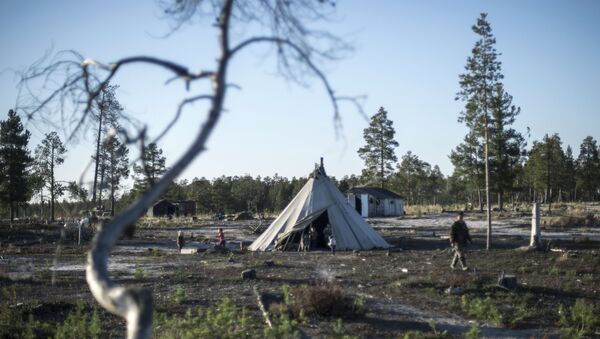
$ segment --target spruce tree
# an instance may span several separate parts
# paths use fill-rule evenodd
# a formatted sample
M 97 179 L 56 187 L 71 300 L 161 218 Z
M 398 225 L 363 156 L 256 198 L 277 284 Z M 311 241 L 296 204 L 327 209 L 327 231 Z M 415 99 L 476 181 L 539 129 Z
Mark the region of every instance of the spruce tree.
M 67 152 L 65 147 L 56 132 L 52 132 L 45 135 L 45 137 L 37 147 L 35 151 L 35 155 L 37 171 L 42 177 L 46 187 L 48 188 L 50 196 L 50 203 L 51 209 L 50 220 L 54 222 L 55 216 L 55 209 L 54 205 L 56 198 L 62 195 L 64 190 L 64 186 L 56 182 L 55 177 L 55 171 L 56 167 L 64 162 L 64 156 Z
M 0 202 L 9 206 L 11 224 L 16 214 L 16 209 L 19 203 L 23 203 L 28 201 L 30 197 L 30 192 L 27 181 L 29 170 L 32 160 L 30 153 L 27 147 L 30 136 L 30 132 L 24 128 L 20 118 L 15 111 L 9 110 L 7 119 L 0 122 Z
M 377 113 L 371 118 L 370 125 L 364 129 L 363 134 L 366 144 L 357 151 L 359 155 L 366 165 L 362 175 L 372 180 L 377 180 L 380 184 L 381 188 L 384 188 L 386 179 L 393 173 L 393 164 L 398 160 L 393 150 L 398 146 L 398 142 L 394 140 L 395 131 L 393 127 L 393 123 L 387 116 L 387 112 L 382 106 Z

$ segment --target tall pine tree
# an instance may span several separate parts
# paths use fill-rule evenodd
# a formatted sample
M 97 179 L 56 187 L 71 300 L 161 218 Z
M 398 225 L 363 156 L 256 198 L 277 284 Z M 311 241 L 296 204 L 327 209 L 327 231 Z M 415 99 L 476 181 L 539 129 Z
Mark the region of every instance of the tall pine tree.
M 148 190 L 167 170 L 165 165 L 166 159 L 163 155 L 163 151 L 154 143 L 150 143 L 144 150 L 141 158 L 142 162 L 142 166 L 135 165 L 133 169 L 136 176 L 133 189 L 138 195 Z
M 56 132 L 52 132 L 45 135 L 45 137 L 37 147 L 35 151 L 35 155 L 37 171 L 42 177 L 46 187 L 48 188 L 50 196 L 50 208 L 51 212 L 49 220 L 54 221 L 55 217 L 55 201 L 57 197 L 62 195 L 64 191 L 64 186 L 56 182 L 55 177 L 55 171 L 56 167 L 64 162 L 64 156 L 67 152 L 65 147 Z
M 101 184 L 99 192 L 99 197 L 102 197 L 102 186 L 106 186 L 109 190 L 110 210 L 111 216 L 114 216 L 115 210 L 115 194 L 121 186 L 122 180 L 129 176 L 129 150 L 119 139 L 113 136 L 108 139 L 103 145 L 101 155 Z
M 370 125 L 364 129 L 363 134 L 366 144 L 357 151 L 359 155 L 366 165 L 363 171 L 363 175 L 371 180 L 379 182 L 381 187 L 384 188 L 386 179 L 393 173 L 393 165 L 397 160 L 394 150 L 398 146 L 398 142 L 394 139 L 395 131 L 393 127 L 393 123 L 387 116 L 387 112 L 382 106 L 377 113 L 371 118 Z
M 30 197 L 30 192 L 27 181 L 29 170 L 32 160 L 30 153 L 27 147 L 30 136 L 30 132 L 24 129 L 20 118 L 15 111 L 9 110 L 7 119 L 0 122 L 0 202 L 9 206 L 10 220 L 13 221 L 17 213 L 17 207 L 19 203 L 23 203 L 28 201 Z
M 492 230 L 490 194 L 492 187 L 490 156 L 493 146 L 490 141 L 496 135 L 502 136 L 504 132 L 503 127 L 511 122 L 519 111 L 511 105 L 512 97 L 505 94 L 501 82 L 503 78 L 501 63 L 498 59 L 499 54 L 495 49 L 496 40 L 492 33 L 491 25 L 487 20 L 487 14 L 482 13 L 472 29 L 479 37 L 474 46 L 465 66 L 465 73 L 459 75 L 460 88 L 455 99 L 465 102 L 465 109 L 459 114 L 459 122 L 464 122 L 469 129 L 469 134 L 477 139 L 483 147 L 483 158 L 485 182 L 487 217 L 487 226 L 486 249 L 490 250 Z M 502 149 L 506 143 L 497 141 L 498 148 Z M 498 161 L 503 160 L 497 155 Z
M 110 85 L 104 88 L 98 97 L 96 104 L 96 116 L 95 116 L 98 126 L 96 133 L 96 151 L 94 156 L 91 157 L 95 160 L 94 180 L 92 190 L 92 202 L 100 207 L 101 203 L 97 197 L 97 192 L 102 189 L 102 184 L 98 182 L 102 172 L 101 161 L 102 141 L 110 129 L 115 129 L 119 127 L 118 121 L 123 108 L 117 100 L 115 94 L 115 90 L 119 87 Z
M 580 152 L 577 161 L 577 185 L 581 191 L 582 195 L 581 198 L 588 200 L 594 200 L 595 197 L 600 189 L 600 159 L 598 147 L 596 140 L 592 137 L 588 135 L 582 142 L 580 146 Z

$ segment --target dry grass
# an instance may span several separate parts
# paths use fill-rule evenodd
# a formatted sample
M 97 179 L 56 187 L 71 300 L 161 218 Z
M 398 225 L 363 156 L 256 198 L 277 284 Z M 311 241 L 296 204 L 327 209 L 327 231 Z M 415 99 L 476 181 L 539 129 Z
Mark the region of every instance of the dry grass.
M 593 227 L 598 226 L 598 217 L 591 213 L 584 215 L 567 215 L 553 216 L 543 217 L 542 222 L 542 226 L 553 227 Z

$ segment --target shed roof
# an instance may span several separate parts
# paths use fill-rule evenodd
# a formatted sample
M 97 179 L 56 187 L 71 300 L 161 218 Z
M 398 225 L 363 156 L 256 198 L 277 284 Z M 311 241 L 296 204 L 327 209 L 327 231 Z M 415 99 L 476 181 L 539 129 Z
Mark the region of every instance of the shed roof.
M 386 189 L 374 187 L 353 187 L 348 190 L 349 193 L 358 194 L 367 194 L 379 199 L 403 199 L 403 197 L 394 192 Z

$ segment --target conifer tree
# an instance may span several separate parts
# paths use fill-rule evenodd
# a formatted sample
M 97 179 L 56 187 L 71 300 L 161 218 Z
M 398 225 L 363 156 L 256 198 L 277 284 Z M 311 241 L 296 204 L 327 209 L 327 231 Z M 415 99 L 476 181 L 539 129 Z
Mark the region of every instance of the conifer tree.
M 108 85 L 100 94 L 97 99 L 95 115 L 98 126 L 96 133 L 96 151 L 94 156 L 91 157 L 95 160 L 94 180 L 92 190 L 92 202 L 97 204 L 97 192 L 102 189 L 101 184 L 99 186 L 99 178 L 102 170 L 101 163 L 102 141 L 109 130 L 118 128 L 118 120 L 123 108 L 117 100 L 115 96 L 115 90 L 119 87 L 117 86 Z
M 561 147 L 562 142 L 558 134 L 554 134 L 550 137 L 547 133 L 541 142 L 534 141 L 525 169 L 530 181 L 534 187 L 534 193 L 538 196 L 534 199 L 549 204 L 549 211 L 551 211 L 554 192 L 561 188 L 562 178 L 562 174 L 565 162 L 565 155 Z M 543 192 L 543 199 L 539 199 L 539 192 Z
M 513 105 L 512 102 L 513 97 L 506 92 L 502 83 L 497 83 L 495 87 L 494 95 L 492 99 L 492 109 L 489 144 L 490 142 L 489 157 L 489 163 L 494 189 L 498 195 L 498 208 L 503 211 L 505 192 L 512 191 L 516 175 L 515 167 L 521 160 L 524 153 L 525 141 L 522 135 L 510 126 L 515 122 L 515 119 L 520 112 L 520 108 Z
M 117 137 L 110 137 L 105 143 L 102 148 L 102 152 L 101 173 L 104 173 L 101 181 L 104 182 L 104 177 L 106 177 L 106 185 L 110 191 L 109 195 L 111 216 L 114 216 L 115 210 L 115 195 L 121 185 L 123 179 L 127 178 L 129 175 L 129 150 Z
M 562 172 L 562 185 L 561 189 L 559 193 L 559 201 L 562 201 L 564 193 L 566 193 L 568 199 L 572 201 L 576 199 L 577 182 L 576 184 L 577 170 L 576 161 L 574 158 L 572 148 L 568 145 L 565 154 L 564 166 Z
M 55 177 L 55 171 L 56 167 L 64 162 L 64 156 L 67 152 L 65 147 L 56 132 L 52 132 L 45 135 L 45 137 L 37 147 L 35 151 L 36 167 L 44 182 L 49 191 L 50 197 L 50 210 L 51 208 L 50 220 L 54 222 L 55 214 L 54 204 L 57 197 L 63 195 L 64 188 L 61 184 L 56 182 Z
M 141 158 L 142 162 L 142 166 L 135 165 L 133 169 L 136 176 L 134 184 L 134 191 L 138 194 L 142 193 L 146 191 L 155 184 L 158 179 L 165 173 L 167 169 L 165 165 L 166 158 L 163 155 L 163 151 L 154 143 L 150 143 L 144 150 Z
M 593 200 L 595 196 L 600 188 L 600 160 L 597 142 L 593 137 L 589 136 L 582 141 L 580 148 L 580 152 L 577 161 L 578 172 L 577 175 L 577 185 L 581 190 L 583 198 L 587 200 Z
M 23 203 L 28 201 L 30 197 L 30 192 L 27 181 L 29 170 L 32 160 L 30 153 L 27 147 L 30 136 L 30 132 L 24 128 L 20 118 L 15 111 L 9 110 L 7 119 L 0 122 L 0 202 L 9 206 L 10 220 L 13 221 L 16 213 L 16 209 L 19 203 Z
M 362 175 L 372 180 L 377 180 L 380 184 L 381 188 L 385 188 L 385 182 L 389 175 L 393 173 L 393 164 L 398 160 L 393 150 L 398 146 L 398 142 L 394 139 L 395 131 L 393 127 L 393 123 L 387 116 L 387 112 L 382 106 L 377 113 L 371 118 L 370 125 L 364 129 L 363 134 L 366 144 L 357 151 L 359 155 L 366 165 Z
M 479 37 L 472 50 L 472 55 L 468 57 L 465 68 L 466 72 L 459 75 L 460 89 L 455 99 L 465 102 L 465 109 L 459 114 L 459 122 L 464 122 L 472 134 L 481 140 L 484 149 L 483 153 L 486 196 L 487 218 L 487 226 L 486 249 L 490 250 L 492 229 L 491 220 L 491 209 L 490 192 L 491 188 L 490 169 L 490 130 L 493 124 L 493 116 L 495 105 L 494 98 L 499 84 L 503 77 L 501 73 L 501 63 L 498 59 L 498 53 L 495 48 L 496 40 L 492 33 L 492 29 L 487 19 L 487 14 L 482 13 L 472 29 Z

